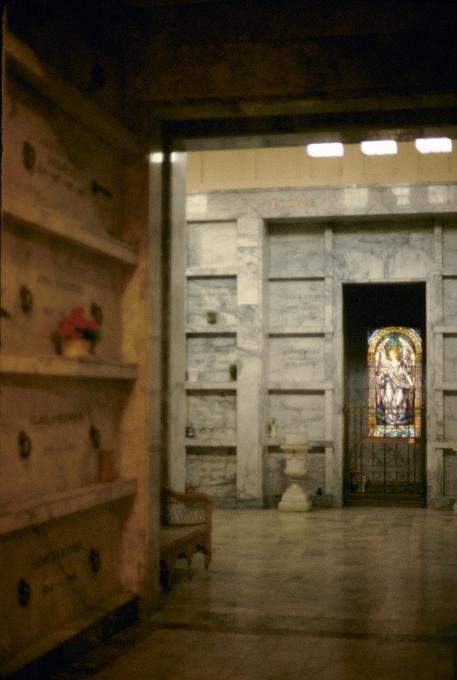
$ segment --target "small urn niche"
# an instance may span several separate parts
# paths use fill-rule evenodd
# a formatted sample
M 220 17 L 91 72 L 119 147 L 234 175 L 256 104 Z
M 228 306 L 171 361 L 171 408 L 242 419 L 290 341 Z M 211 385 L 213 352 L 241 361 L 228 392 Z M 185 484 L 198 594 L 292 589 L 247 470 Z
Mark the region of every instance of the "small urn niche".
M 280 447 L 285 454 L 286 464 L 285 471 L 288 481 L 288 486 L 278 506 L 279 511 L 294 512 L 307 512 L 311 510 L 312 503 L 307 493 L 303 488 L 302 481 L 306 475 L 306 459 L 309 449 L 309 445 L 306 434 L 302 433 L 287 433 L 284 442 Z

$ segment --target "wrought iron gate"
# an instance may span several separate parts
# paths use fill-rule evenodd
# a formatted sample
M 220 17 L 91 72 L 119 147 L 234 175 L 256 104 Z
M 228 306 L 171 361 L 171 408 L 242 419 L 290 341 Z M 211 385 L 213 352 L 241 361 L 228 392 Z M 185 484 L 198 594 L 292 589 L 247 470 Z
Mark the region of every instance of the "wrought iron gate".
M 370 504 L 375 505 L 385 504 L 398 505 L 424 505 L 426 489 L 425 480 L 425 438 L 381 437 L 368 437 L 368 407 L 350 405 L 345 407 L 345 502 L 349 505 L 361 504 L 366 505 Z M 425 423 L 423 412 L 421 423 Z

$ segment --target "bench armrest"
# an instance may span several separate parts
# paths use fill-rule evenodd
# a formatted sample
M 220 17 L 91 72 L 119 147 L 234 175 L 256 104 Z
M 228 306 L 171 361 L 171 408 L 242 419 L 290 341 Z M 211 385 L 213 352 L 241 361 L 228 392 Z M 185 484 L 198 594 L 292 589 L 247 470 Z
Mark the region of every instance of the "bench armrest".
M 203 493 L 190 492 L 186 493 L 173 491 L 165 487 L 161 487 L 161 524 L 165 526 L 178 525 L 184 525 L 207 524 L 210 529 L 213 503 L 211 497 Z

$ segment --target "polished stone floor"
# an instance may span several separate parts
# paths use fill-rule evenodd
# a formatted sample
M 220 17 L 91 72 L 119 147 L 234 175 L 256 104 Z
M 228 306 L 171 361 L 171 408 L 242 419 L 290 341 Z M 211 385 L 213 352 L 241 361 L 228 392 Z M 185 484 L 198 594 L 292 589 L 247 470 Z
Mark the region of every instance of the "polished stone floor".
M 164 597 L 164 607 L 138 626 L 119 635 L 80 661 L 71 669 L 54 676 L 61 680 L 89 675 L 96 680 L 156 679 L 161 680 L 323 680 L 354 679 L 449 680 L 457 677 L 457 514 L 414 508 L 349 508 L 345 509 L 316 509 L 307 514 L 280 513 L 275 510 L 216 510 L 214 520 L 214 559 L 208 574 L 204 571 L 202 555 L 195 558 L 194 580 L 186 581 L 184 568 L 176 571 L 174 589 Z

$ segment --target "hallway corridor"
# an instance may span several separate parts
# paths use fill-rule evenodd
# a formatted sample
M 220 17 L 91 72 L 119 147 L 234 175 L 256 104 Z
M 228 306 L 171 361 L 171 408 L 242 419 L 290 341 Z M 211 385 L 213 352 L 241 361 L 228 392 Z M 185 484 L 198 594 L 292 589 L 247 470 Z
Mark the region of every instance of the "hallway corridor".
M 99 680 L 155 679 L 160 680 L 321 680 L 354 679 L 449 680 L 456 677 L 457 645 L 457 517 L 454 513 L 405 508 L 317 509 L 308 514 L 290 514 L 269 510 L 216 510 L 214 521 L 214 559 L 209 572 L 205 574 L 201 555 L 194 559 L 194 580 L 187 582 L 183 565 L 176 573 L 174 589 L 164 598 L 164 608 L 140 625 L 125 631 L 74 664 L 72 669 L 54 676 L 60 680 L 89 677 Z

